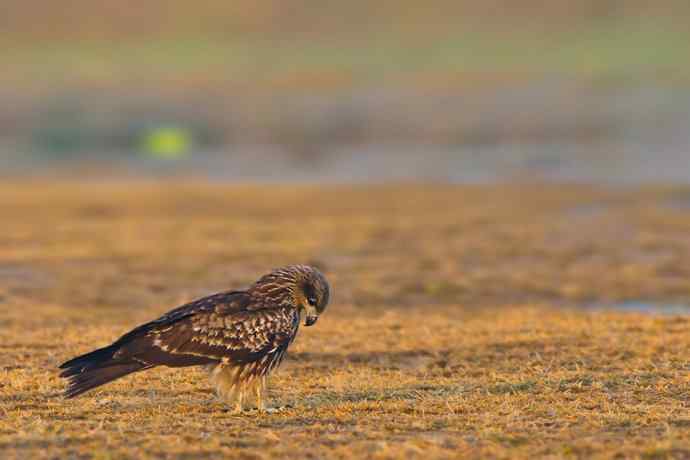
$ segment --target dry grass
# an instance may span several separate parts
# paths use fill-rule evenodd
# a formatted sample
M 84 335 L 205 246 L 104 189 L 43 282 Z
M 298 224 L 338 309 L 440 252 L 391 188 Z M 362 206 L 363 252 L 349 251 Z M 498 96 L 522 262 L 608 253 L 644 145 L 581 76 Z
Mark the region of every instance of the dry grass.
M 690 302 L 689 190 L 659 189 L 616 191 L 557 186 L 417 187 L 231 187 L 188 184 L 64 185 L 38 182 L 0 185 L 0 308 L 0 450 L 3 458 L 241 457 L 291 456 L 295 458 L 483 457 L 516 458 L 528 456 L 686 458 L 690 455 L 690 320 L 686 317 L 587 311 L 567 306 L 641 298 L 680 303 Z M 135 325 L 200 294 L 247 283 L 272 266 L 305 260 L 321 265 L 333 283 L 334 303 L 316 327 L 302 330 L 288 361 L 271 382 L 272 403 L 290 406 L 278 414 L 233 416 L 215 399 L 202 372 L 193 370 L 156 370 L 122 380 L 73 401 L 63 401 L 55 366 L 66 358 L 108 342 Z

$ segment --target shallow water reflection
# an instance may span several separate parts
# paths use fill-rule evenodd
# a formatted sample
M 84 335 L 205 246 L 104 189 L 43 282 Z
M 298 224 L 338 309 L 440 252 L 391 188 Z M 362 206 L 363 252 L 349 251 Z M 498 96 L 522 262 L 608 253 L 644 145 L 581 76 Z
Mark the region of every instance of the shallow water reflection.
M 660 301 L 646 300 L 629 300 L 627 301 L 608 303 L 599 303 L 588 305 L 586 309 L 597 310 L 610 310 L 630 312 L 669 315 L 686 315 L 690 314 L 690 305 L 677 304 Z

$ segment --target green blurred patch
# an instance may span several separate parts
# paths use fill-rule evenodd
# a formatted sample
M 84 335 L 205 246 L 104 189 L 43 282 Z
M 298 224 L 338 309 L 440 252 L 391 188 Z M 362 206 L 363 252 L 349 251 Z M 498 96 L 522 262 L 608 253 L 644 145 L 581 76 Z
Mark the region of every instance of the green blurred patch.
M 192 134 L 183 128 L 175 126 L 160 126 L 147 131 L 144 135 L 142 141 L 142 147 L 144 152 L 149 156 L 162 159 L 171 159 L 180 158 L 188 155 L 193 143 L 192 140 Z
M 451 82 L 463 73 L 498 74 L 514 77 L 560 75 L 587 78 L 643 79 L 672 78 L 688 79 L 690 73 L 690 29 L 679 27 L 675 18 L 632 18 L 598 20 L 564 31 L 524 31 L 498 32 L 459 24 L 432 39 L 399 31 L 387 30 L 380 34 L 367 33 L 362 36 L 343 36 L 320 40 L 297 38 L 274 40 L 247 37 L 215 38 L 192 37 L 145 41 L 69 41 L 23 45 L 2 42 L 4 70 L 2 79 L 19 81 L 23 84 L 113 81 L 143 82 L 162 81 L 167 85 L 198 84 L 228 85 L 241 84 L 251 87 L 287 90 L 350 86 L 395 80 L 408 81 L 411 76 L 413 82 L 422 86 L 449 77 Z

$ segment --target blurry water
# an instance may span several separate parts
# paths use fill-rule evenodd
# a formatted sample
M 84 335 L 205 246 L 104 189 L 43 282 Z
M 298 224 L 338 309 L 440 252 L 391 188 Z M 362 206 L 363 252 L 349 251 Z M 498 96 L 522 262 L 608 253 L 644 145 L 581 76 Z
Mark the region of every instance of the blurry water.
M 587 309 L 598 311 L 604 311 L 608 310 L 635 313 L 644 313 L 670 315 L 690 315 L 690 306 L 686 305 L 651 301 L 625 301 L 623 302 L 610 304 L 600 303 L 586 306 Z
M 82 125 L 58 132 L 59 152 L 47 152 L 21 139 L 5 139 L 0 148 L 0 171 L 5 175 L 50 173 L 68 176 L 87 169 L 91 174 L 141 176 L 196 175 L 222 181 L 336 182 L 417 181 L 481 182 L 520 180 L 542 180 L 608 183 L 690 183 L 690 90 L 646 87 L 584 91 L 557 85 L 553 86 L 505 89 L 475 94 L 462 94 L 449 97 L 428 97 L 366 93 L 342 101 L 310 99 L 286 107 L 264 131 L 243 122 L 242 113 L 233 115 L 239 120 L 222 142 L 217 140 L 227 133 L 206 136 L 217 142 L 199 143 L 185 155 L 152 156 L 136 150 L 136 141 L 126 142 L 126 134 L 113 134 L 117 129 L 102 125 L 100 137 L 117 140 L 98 147 L 88 144 L 69 150 L 86 129 Z

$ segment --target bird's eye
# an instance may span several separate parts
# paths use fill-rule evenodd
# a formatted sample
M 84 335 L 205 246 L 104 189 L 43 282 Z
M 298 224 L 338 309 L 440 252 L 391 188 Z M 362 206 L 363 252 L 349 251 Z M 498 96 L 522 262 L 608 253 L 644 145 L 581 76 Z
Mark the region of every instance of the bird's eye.
M 316 306 L 317 301 L 315 297 L 308 297 L 307 300 L 310 306 Z

